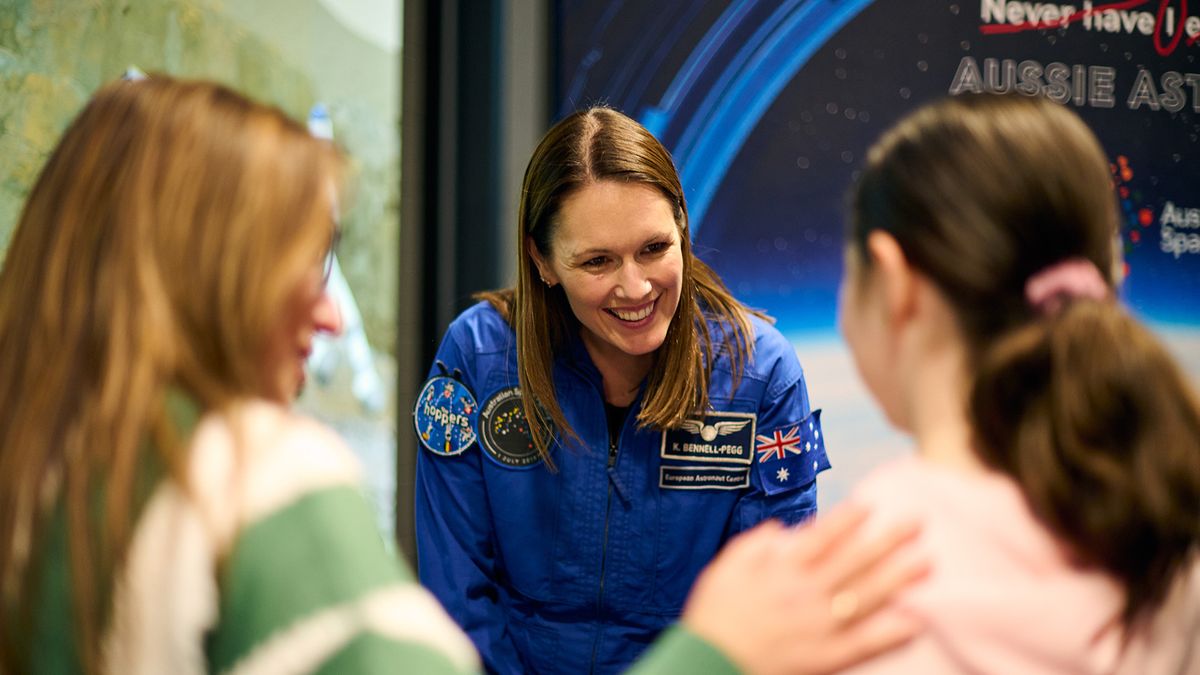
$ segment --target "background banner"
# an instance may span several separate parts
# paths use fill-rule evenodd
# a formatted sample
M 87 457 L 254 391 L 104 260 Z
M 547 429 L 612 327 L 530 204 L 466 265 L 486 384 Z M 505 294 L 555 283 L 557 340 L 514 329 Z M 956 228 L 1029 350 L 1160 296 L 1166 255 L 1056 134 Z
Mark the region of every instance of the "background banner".
M 1190 11 L 1185 0 L 1066 1 L 1062 2 L 862 0 L 667 0 L 651 3 L 598 0 L 558 0 L 554 92 L 560 114 L 603 101 L 641 120 L 670 149 L 683 176 L 696 248 L 745 303 L 767 310 L 796 347 L 806 371 L 815 407 L 823 407 L 834 471 L 822 478 L 823 502 L 835 501 L 870 466 L 905 447 L 868 401 L 836 332 L 836 292 L 841 273 L 845 197 L 869 146 L 885 128 L 920 104 L 947 95 L 981 91 L 1043 94 L 1078 112 L 1098 135 L 1108 155 L 1124 218 L 1121 233 L 1128 273 L 1122 296 L 1135 313 L 1150 323 L 1200 381 L 1200 120 L 1200 4 Z

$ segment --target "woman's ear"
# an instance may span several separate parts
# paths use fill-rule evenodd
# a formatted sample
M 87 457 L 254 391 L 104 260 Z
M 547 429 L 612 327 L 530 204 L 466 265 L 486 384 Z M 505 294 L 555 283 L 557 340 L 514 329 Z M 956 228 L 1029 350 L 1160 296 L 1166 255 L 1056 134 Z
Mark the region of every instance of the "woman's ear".
M 908 262 L 903 250 L 893 236 L 886 232 L 874 230 L 867 237 L 867 252 L 871 260 L 871 265 L 878 276 L 877 280 L 882 289 L 887 319 L 889 326 L 895 328 L 911 317 L 917 307 L 917 278 L 916 271 Z
M 559 283 L 559 280 L 555 274 L 551 265 L 544 258 L 539 251 L 532 237 L 526 236 L 525 241 L 525 247 L 528 254 L 533 261 L 537 272 L 542 282 L 549 287 L 553 287 Z

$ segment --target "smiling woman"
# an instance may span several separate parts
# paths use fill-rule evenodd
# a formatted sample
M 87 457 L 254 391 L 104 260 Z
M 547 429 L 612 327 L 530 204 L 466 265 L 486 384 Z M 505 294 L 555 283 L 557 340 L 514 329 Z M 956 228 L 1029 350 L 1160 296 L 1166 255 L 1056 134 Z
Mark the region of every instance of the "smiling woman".
M 604 379 L 606 401 L 624 408 L 632 402 L 642 379 L 653 364 L 655 351 L 663 344 L 679 301 L 683 270 L 682 251 L 670 203 L 657 190 L 638 183 L 626 184 L 605 179 L 585 186 L 563 200 L 558 232 L 550 256 L 543 256 L 530 239 L 527 248 L 538 269 L 542 282 L 552 286 L 560 283 L 572 311 L 581 324 L 580 337 Z M 623 224 L 621 228 L 611 227 L 610 222 Z
M 729 538 L 769 518 L 797 524 L 816 511 L 816 474 L 828 467 L 817 412 L 810 409 L 803 373 L 793 350 L 766 318 L 742 306 L 691 249 L 687 210 L 678 174 L 666 149 L 639 123 L 611 109 L 593 108 L 568 116 L 547 132 L 528 163 L 521 195 L 517 287 L 488 293 L 449 327 L 416 412 L 416 430 L 425 450 L 418 455 L 416 516 L 420 577 L 472 636 L 490 671 L 615 673 L 632 662 L 657 634 L 679 617 L 691 582 Z M 441 410 L 471 419 L 467 426 L 442 424 Z

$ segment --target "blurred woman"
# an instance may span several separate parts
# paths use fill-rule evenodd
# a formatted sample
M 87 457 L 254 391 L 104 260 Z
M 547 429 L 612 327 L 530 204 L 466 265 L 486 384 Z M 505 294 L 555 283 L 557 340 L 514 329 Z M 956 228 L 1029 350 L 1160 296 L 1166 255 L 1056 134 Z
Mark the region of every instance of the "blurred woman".
M 12 673 L 176 673 L 266 671 L 394 672 L 398 662 L 414 673 L 472 670 L 478 657 L 439 606 L 385 550 L 358 484 L 359 466 L 336 434 L 286 409 L 305 379 L 303 367 L 314 333 L 339 331 L 339 315 L 323 288 L 335 228 L 333 201 L 342 166 L 335 152 L 275 109 L 255 104 L 221 86 L 159 76 L 102 87 L 69 127 L 32 188 L 0 276 L 0 536 L 0 670 Z
M 1160 344 L 1115 299 L 1117 212 L 1108 164 L 1096 138 L 1072 111 L 1043 99 L 984 96 L 953 98 L 926 107 L 902 120 L 873 146 L 853 196 L 854 216 L 847 248 L 840 321 L 861 375 L 892 424 L 913 436 L 918 454 L 877 470 L 856 491 L 857 502 L 873 506 L 879 521 L 911 517 L 924 525 L 919 542 L 933 561 L 932 575 L 901 595 L 900 608 L 926 621 L 929 630 L 905 648 L 871 663 L 861 672 L 1082 673 L 1200 673 L 1200 590 L 1194 564 L 1200 529 L 1200 414 L 1195 393 Z

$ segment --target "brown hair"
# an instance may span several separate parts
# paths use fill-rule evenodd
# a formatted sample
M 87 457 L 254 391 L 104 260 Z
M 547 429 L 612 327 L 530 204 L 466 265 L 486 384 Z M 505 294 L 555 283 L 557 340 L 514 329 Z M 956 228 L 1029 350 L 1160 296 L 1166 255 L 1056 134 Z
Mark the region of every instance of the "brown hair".
M 654 188 L 672 205 L 682 247 L 683 281 L 678 307 L 649 375 L 638 422 L 642 427 L 675 428 L 688 416 L 707 408 L 710 372 L 715 360 L 714 343 L 707 321 L 715 321 L 720 335 L 716 342 L 730 355 L 735 378 L 739 377 L 754 348 L 748 310 L 731 295 L 715 272 L 692 254 L 683 188 L 670 154 L 654 136 L 639 123 L 613 109 L 596 107 L 571 114 L 548 131 L 534 151 L 524 176 L 519 212 L 518 243 L 518 280 L 516 289 L 480 294 L 505 315 L 517 334 L 519 379 L 524 397 L 523 405 L 540 454 L 549 461 L 547 433 L 552 427 L 567 435 L 575 435 L 558 405 L 552 377 L 554 351 L 579 327 L 562 289 L 537 283 L 538 276 L 525 242 L 529 237 L 542 255 L 548 258 L 563 200 L 584 186 L 603 180 L 645 184 Z
M 1127 626 L 1160 603 L 1200 537 L 1196 506 L 1200 501 L 1200 408 L 1183 375 L 1157 341 L 1113 300 L 1077 299 L 1045 317 L 1026 302 L 1025 286 L 1031 276 L 1056 263 L 1083 257 L 1105 273 L 1116 269 L 1117 210 L 1107 160 L 1096 138 L 1072 111 L 1041 98 L 980 95 L 951 98 L 923 108 L 897 124 L 870 150 L 866 167 L 853 194 L 851 244 L 866 261 L 866 235 L 877 229 L 893 235 L 911 264 L 930 277 L 953 306 L 975 371 L 969 403 L 977 453 L 991 466 L 1015 478 L 1041 522 L 1067 543 L 1080 562 L 1101 568 L 1117 578 L 1127 592 L 1123 618 Z
M 145 80 L 115 82 L 100 89 L 66 131 L 29 194 L 0 276 L 0 473 L 0 604 L 7 626 L 0 638 L 0 669 L 20 672 L 21 643 L 10 617 L 30 618 L 37 595 L 32 584 L 56 504 L 64 508 L 78 645 L 85 671 L 96 672 L 111 590 L 138 516 L 131 496 L 149 461 L 160 464 L 183 484 L 184 443 L 164 408 L 168 390 L 180 390 L 206 411 L 264 391 L 260 362 L 270 331 L 279 324 L 285 297 L 330 242 L 332 188 L 341 174 L 337 154 L 277 110 L 256 104 L 219 85 L 155 76 Z

